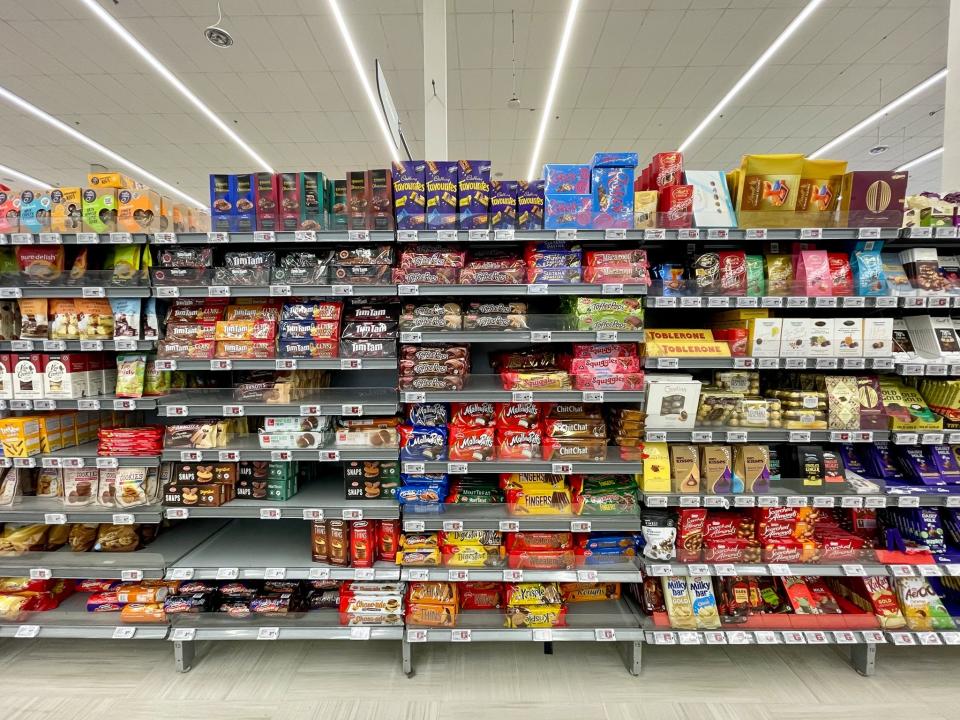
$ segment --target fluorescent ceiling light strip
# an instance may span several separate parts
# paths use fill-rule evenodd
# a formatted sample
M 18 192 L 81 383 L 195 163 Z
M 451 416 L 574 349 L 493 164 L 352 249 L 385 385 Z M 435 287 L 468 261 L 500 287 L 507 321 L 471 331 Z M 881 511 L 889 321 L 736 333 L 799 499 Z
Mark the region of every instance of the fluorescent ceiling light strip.
M 944 152 L 944 147 L 940 147 L 902 165 L 896 168 L 895 172 L 907 171 L 912 168 L 935 158 Z
M 730 102 L 768 62 L 780 48 L 825 0 L 811 0 L 806 6 L 783 31 L 699 124 L 678 148 L 680 152 L 685 151 L 702 132 L 726 107 Z
M 552 110 L 569 43 L 572 33 L 579 5 L 579 0 L 571 0 L 556 57 L 552 75 L 543 109 L 539 128 L 527 174 L 528 179 L 533 180 L 541 175 L 537 171 L 537 164 L 549 120 L 552 116 Z
M 940 71 L 897 98 L 823 146 L 807 156 L 811 159 L 815 159 L 841 144 L 881 119 L 886 115 L 912 99 L 932 86 L 946 78 L 947 68 Z
M 184 199 L 198 208 L 207 207 L 204 203 L 190 196 L 115 152 L 97 142 L 58 119 L 1 86 L 0 87 L 0 97 L 68 135 L 79 142 L 96 151 L 135 174 L 140 176 L 155 189 L 163 189 Z
M 341 35 L 353 62 L 355 70 L 370 104 L 373 113 L 382 132 L 391 156 L 394 161 L 399 162 L 400 158 L 391 133 L 388 127 L 379 103 L 374 93 L 369 80 L 364 70 L 355 45 L 340 8 L 337 0 L 328 0 L 328 4 L 339 28 Z
M 53 186 L 46 183 L 36 178 L 16 170 L 8 166 L 0 164 L 0 174 L 11 176 L 17 179 L 30 184 L 32 187 L 36 187 L 47 190 L 53 189 Z
M 175 75 L 148 50 L 109 13 L 94 0 L 80 0 L 97 17 L 150 65 L 204 115 L 251 158 L 255 161 L 260 169 L 271 173 L 275 172 L 268 162 L 255 151 L 229 127 Z

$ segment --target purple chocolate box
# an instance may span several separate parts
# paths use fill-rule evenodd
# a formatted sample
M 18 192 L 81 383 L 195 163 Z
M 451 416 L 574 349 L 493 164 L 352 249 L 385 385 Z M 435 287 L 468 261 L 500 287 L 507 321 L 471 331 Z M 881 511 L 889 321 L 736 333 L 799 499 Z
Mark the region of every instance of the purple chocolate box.
M 544 181 L 540 180 L 534 181 L 527 181 L 519 180 L 517 184 L 517 229 L 524 230 L 538 230 L 543 229 L 544 211 Z
M 590 166 L 582 164 L 545 164 L 544 169 L 544 195 L 572 194 L 579 195 L 586 195 L 590 193 Z
M 480 229 L 487 228 L 489 223 L 490 187 L 490 171 L 491 165 L 489 160 L 459 160 L 458 167 L 459 227 L 463 229 Z
M 426 224 L 426 194 L 425 181 L 426 165 L 425 161 L 392 162 L 394 209 L 397 229 L 411 229 L 415 230 L 424 229 Z
M 490 209 L 490 224 L 492 229 L 511 229 L 517 226 L 517 203 L 518 185 L 517 181 L 505 181 L 493 180 L 491 184 Z
M 456 162 L 440 161 L 426 161 L 425 173 L 427 229 L 451 229 L 456 227 L 458 203 L 458 166 Z
M 552 195 L 548 193 L 545 196 L 545 206 L 544 229 L 589 229 L 592 225 L 592 196 L 588 194 L 578 195 Z

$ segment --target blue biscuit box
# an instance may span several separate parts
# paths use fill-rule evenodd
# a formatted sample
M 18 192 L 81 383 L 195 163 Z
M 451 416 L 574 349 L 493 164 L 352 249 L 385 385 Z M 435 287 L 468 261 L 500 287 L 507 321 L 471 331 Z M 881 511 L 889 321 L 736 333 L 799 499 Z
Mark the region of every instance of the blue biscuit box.
M 592 209 L 596 215 L 595 221 L 598 227 L 607 228 L 631 228 L 633 223 L 634 197 L 634 169 L 629 167 L 596 167 L 591 171 L 592 199 Z
M 572 195 L 587 195 L 590 191 L 590 166 L 581 164 L 545 164 L 544 169 L 544 195 L 551 195 L 567 194 Z
M 638 157 L 637 153 L 627 152 L 612 152 L 602 153 L 595 153 L 591 164 L 591 168 L 603 167 L 607 168 L 618 167 L 635 168 L 638 164 Z
M 588 194 L 564 194 L 552 195 L 546 192 L 545 200 L 544 229 L 589 229 L 592 225 L 592 196 Z

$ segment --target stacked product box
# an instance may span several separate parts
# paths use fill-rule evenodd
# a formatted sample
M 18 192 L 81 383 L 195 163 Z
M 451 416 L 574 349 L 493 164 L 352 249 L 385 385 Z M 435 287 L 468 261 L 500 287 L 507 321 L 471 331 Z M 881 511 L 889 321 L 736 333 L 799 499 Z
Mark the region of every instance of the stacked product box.
M 397 349 L 399 304 L 391 300 L 374 301 L 351 298 L 344 309 L 342 331 L 340 337 L 340 355 L 344 358 L 387 358 L 396 357 Z
M 341 323 L 342 303 L 336 300 L 323 301 L 317 300 L 305 300 L 285 303 L 281 311 L 278 336 L 278 356 L 298 358 L 330 358 L 337 357 Z
M 592 160 L 590 177 L 593 215 L 592 222 L 595 228 L 634 228 L 634 177 L 638 159 L 636 153 L 596 153 Z

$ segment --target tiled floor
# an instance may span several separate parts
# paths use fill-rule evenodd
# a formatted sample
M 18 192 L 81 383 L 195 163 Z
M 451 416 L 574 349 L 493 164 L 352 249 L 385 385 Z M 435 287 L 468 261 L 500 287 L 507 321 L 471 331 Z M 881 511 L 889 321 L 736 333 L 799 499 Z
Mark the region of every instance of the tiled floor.
M 0 702 L 5 720 L 153 719 L 162 715 L 179 720 L 207 718 L 250 719 L 457 720 L 494 715 L 499 720 L 555 720 L 572 717 L 588 720 L 843 720 L 853 717 L 913 716 L 925 720 L 953 720 L 960 717 L 960 650 L 953 648 L 880 648 L 875 677 L 861 678 L 832 647 L 644 648 L 644 668 L 640 678 L 628 675 L 614 646 L 595 644 L 556 644 L 555 655 L 545 656 L 536 644 L 475 644 L 469 647 L 442 645 L 414 646 L 415 677 L 408 679 L 400 669 L 399 644 L 343 642 L 226 642 L 201 644 L 193 671 L 181 675 L 174 671 L 171 643 L 139 641 L 99 641 L 7 640 L 0 643 Z

